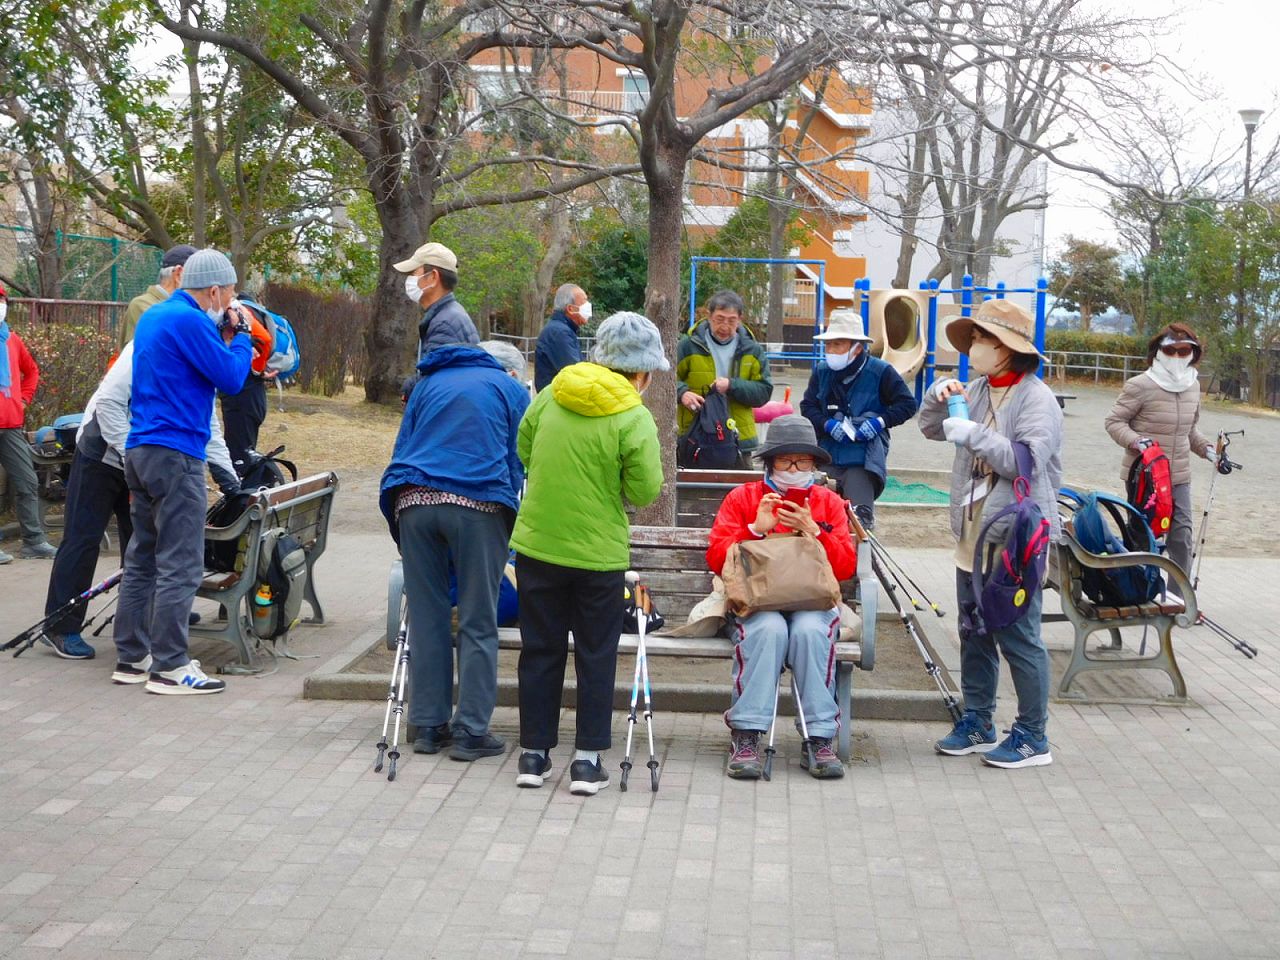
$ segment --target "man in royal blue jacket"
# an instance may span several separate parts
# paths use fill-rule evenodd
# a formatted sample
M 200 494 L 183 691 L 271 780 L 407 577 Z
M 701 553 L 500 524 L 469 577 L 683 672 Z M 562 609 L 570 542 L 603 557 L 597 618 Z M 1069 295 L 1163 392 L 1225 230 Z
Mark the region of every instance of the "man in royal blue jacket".
M 557 288 L 553 303 L 553 313 L 546 323 L 537 340 L 535 354 L 535 390 L 540 391 L 550 384 L 560 370 L 584 359 L 578 332 L 580 327 L 592 318 L 592 306 L 584 290 L 570 282 Z
M 126 442 L 125 473 L 130 492 L 133 535 L 127 548 L 115 630 L 118 661 L 111 680 L 124 684 L 144 683 L 148 692 L 162 694 L 202 694 L 222 692 L 226 683 L 208 677 L 188 655 L 188 619 L 203 570 L 204 524 L 207 505 L 204 471 L 215 392 L 239 390 L 248 372 L 253 353 L 247 317 L 226 312 L 235 292 L 236 274 L 229 260 L 222 253 L 209 249 L 197 251 L 186 262 L 179 290 L 143 314 L 135 334 L 129 435 Z
M 414 752 L 434 754 L 449 746 L 452 759 L 467 761 L 502 754 L 506 742 L 488 732 L 497 693 L 497 599 L 524 474 L 517 452 L 518 425 L 530 401 L 525 387 L 485 350 L 461 343 L 432 349 L 418 365 L 421 378 L 410 395 L 389 466 L 382 477 L 380 505 L 402 554 L 410 627 L 410 723 L 417 728 Z M 454 664 L 449 595 L 450 562 L 458 583 L 458 705 L 451 711 Z

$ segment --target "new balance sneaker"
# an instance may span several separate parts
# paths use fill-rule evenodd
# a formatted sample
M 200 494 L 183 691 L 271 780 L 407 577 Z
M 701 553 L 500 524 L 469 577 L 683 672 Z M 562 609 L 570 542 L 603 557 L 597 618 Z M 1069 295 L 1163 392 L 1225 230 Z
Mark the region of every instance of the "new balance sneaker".
M 96 654 L 94 647 L 84 641 L 79 632 L 65 635 L 53 634 L 46 634 L 41 636 L 41 641 L 52 649 L 54 653 L 63 658 L 75 660 L 84 660 L 93 659 Z
M 573 761 L 570 767 L 570 792 L 575 795 L 590 796 L 595 795 L 598 791 L 607 787 L 609 783 L 609 775 L 603 768 L 601 757 L 597 754 L 596 761 L 580 760 Z
M 11 563 L 15 560 L 13 556 L 2 550 L 0 550 L 0 565 L 6 565 Z
M 198 660 L 191 660 L 186 664 L 168 671 L 151 671 L 146 682 L 146 691 L 150 693 L 172 695 L 212 694 L 222 692 L 226 687 L 226 682 L 208 677 L 201 668 Z
M 445 723 L 437 726 L 418 728 L 416 738 L 413 744 L 413 752 L 423 754 L 436 754 L 442 749 L 449 746 L 453 743 L 453 734 L 449 725 Z
M 143 660 L 136 663 L 117 662 L 111 677 L 112 682 L 118 684 L 137 684 L 146 683 L 153 660 L 148 654 Z
M 460 728 L 454 734 L 452 747 L 449 753 L 450 758 L 454 760 L 468 762 L 483 758 L 497 756 L 505 752 L 506 744 L 503 739 L 488 733 L 476 735 Z
M 809 757 L 807 752 L 802 751 L 801 768 L 808 770 L 811 776 L 818 779 L 838 779 L 844 777 L 844 770 L 843 765 L 833 747 L 831 738 L 817 737 L 811 737 L 811 743 L 814 761 L 813 766 L 809 767 Z
M 517 787 L 528 788 L 540 788 L 552 766 L 549 756 L 544 752 L 536 752 L 526 751 L 521 754 L 518 763 L 518 774 L 516 781 Z
M 1009 769 L 1052 764 L 1049 741 L 1045 738 L 1036 739 L 1015 723 L 1009 732 L 1009 736 L 994 749 L 984 754 L 981 759 L 985 763 L 992 766 Z
M 760 732 L 747 730 L 731 730 L 732 748 L 726 771 L 728 777 L 736 779 L 759 779 L 762 775 L 762 764 L 759 749 Z
M 935 749 L 938 753 L 953 756 L 959 756 L 975 753 L 983 753 L 994 749 L 997 740 L 994 725 L 989 722 L 984 724 L 975 713 L 966 710 L 949 735 L 935 742 Z
M 33 545 L 25 545 L 20 549 L 19 558 L 24 560 L 35 559 L 53 559 L 56 555 L 57 550 L 53 545 L 46 541 Z

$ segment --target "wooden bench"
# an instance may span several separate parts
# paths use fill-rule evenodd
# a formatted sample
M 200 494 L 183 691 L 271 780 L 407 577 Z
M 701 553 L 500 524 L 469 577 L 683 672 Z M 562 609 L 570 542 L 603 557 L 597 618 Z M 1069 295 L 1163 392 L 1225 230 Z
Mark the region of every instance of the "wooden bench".
M 325 549 L 334 496 L 338 487 L 338 477 L 330 472 L 309 477 L 277 487 L 261 490 L 238 520 L 225 527 L 205 527 L 205 540 L 237 542 L 235 569 L 230 572 L 206 571 L 197 593 L 198 598 L 218 602 L 222 609 L 217 621 L 191 626 L 191 637 L 222 640 L 237 649 L 241 664 L 252 666 L 256 639 L 251 632 L 252 602 L 258 584 L 257 577 L 264 532 L 282 528 L 302 544 L 306 558 L 307 574 L 303 600 L 309 605 L 312 615 L 302 622 L 324 624 L 324 615 L 315 588 L 314 565 Z
M 1064 539 L 1050 556 L 1049 586 L 1060 593 L 1062 613 L 1042 615 L 1042 620 L 1048 622 L 1071 622 L 1075 633 L 1071 657 L 1056 694 L 1065 699 L 1084 699 L 1069 692 L 1072 683 L 1083 671 L 1157 669 L 1165 672 L 1173 683 L 1173 695 L 1168 702 L 1185 703 L 1187 698 L 1186 685 L 1176 660 L 1172 638 L 1173 626 L 1188 628 L 1196 623 L 1198 612 L 1194 590 L 1187 576 L 1175 562 L 1163 555 L 1141 552 L 1112 555 L 1093 554 L 1079 545 L 1067 523 L 1064 527 Z M 1086 569 L 1118 569 L 1140 565 L 1155 565 L 1182 591 L 1183 602 L 1170 594 L 1165 600 L 1118 607 L 1096 604 L 1083 593 L 1083 576 Z M 1127 627 L 1155 629 L 1159 647 L 1155 653 L 1120 656 L 1124 648 L 1120 630 Z M 1104 629 L 1110 633 L 1112 643 L 1091 653 L 1087 647 L 1090 636 Z
M 631 531 L 631 566 L 651 588 L 655 603 L 670 628 L 685 623 L 691 609 L 711 592 L 712 576 L 706 565 L 707 528 L 632 526 Z M 857 639 L 836 644 L 837 673 L 837 702 L 841 711 L 838 743 L 841 759 L 849 760 L 852 716 L 852 674 L 855 667 L 868 672 L 874 668 L 876 617 L 880 587 L 872 569 L 870 548 L 864 541 L 860 546 L 855 578 L 841 585 L 847 601 L 862 616 L 861 634 Z M 646 636 L 646 652 L 655 657 L 733 658 L 735 644 L 725 637 L 681 638 L 658 635 Z M 394 562 L 389 580 L 386 644 L 393 649 L 404 607 L 402 571 L 399 560 Z M 500 649 L 521 649 L 519 627 L 499 628 Z M 622 634 L 618 652 L 634 655 L 638 644 L 637 634 Z M 727 708 L 729 694 L 727 681 L 724 700 Z

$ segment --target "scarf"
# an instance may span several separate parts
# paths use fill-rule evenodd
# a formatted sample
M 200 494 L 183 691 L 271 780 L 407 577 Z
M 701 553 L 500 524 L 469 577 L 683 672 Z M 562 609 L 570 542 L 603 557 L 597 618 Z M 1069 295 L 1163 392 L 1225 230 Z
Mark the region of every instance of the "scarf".
M 11 362 L 8 349 L 8 341 L 10 334 L 10 329 L 6 321 L 0 320 L 0 394 L 7 398 L 11 398 Z
M 1157 361 L 1152 363 L 1146 373 L 1160 388 L 1172 393 L 1181 393 L 1196 384 L 1198 380 L 1198 370 L 1195 366 L 1189 365 L 1179 374 L 1173 374 L 1161 363 L 1158 356 Z

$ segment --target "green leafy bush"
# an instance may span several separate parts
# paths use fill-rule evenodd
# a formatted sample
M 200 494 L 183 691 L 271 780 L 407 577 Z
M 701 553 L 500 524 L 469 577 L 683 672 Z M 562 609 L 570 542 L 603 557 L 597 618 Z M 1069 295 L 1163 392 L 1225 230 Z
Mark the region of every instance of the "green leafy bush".
M 1144 337 L 1110 333 L 1052 330 L 1047 330 L 1045 352 L 1055 366 L 1066 366 L 1068 375 L 1087 375 L 1094 370 L 1110 371 L 1122 376 L 1127 369 L 1129 376 L 1145 370 L 1147 341 Z
M 40 382 L 35 398 L 26 415 L 26 429 L 31 430 L 50 424 L 58 417 L 67 414 L 81 412 L 103 376 L 115 348 L 114 337 L 92 326 L 37 322 L 21 324 L 16 329 L 27 345 L 39 368 Z

